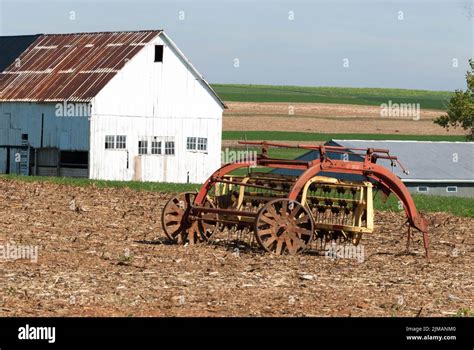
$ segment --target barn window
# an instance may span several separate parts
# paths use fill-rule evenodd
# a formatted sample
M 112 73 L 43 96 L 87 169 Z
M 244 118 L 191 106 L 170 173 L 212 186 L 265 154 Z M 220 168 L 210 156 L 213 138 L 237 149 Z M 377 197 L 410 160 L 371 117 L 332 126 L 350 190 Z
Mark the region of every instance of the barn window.
M 155 139 L 151 143 L 151 153 L 157 155 L 158 155 L 162 154 L 161 150 L 162 144 L 162 142 Z
M 197 149 L 200 151 L 202 151 L 206 152 L 207 150 L 207 138 L 198 138 Z
M 106 135 L 105 138 L 105 149 L 114 149 L 115 147 L 115 136 L 113 135 Z
M 187 137 L 187 150 L 196 150 L 197 138 L 195 137 Z
M 126 149 L 126 136 L 124 135 L 117 135 L 116 138 L 116 148 L 119 149 Z
M 148 141 L 144 140 L 140 140 L 138 143 L 138 153 L 142 155 L 147 154 L 148 152 Z
M 163 62 L 163 45 L 155 45 L 154 62 Z
M 449 186 L 447 187 L 446 188 L 446 192 L 451 193 L 457 193 L 458 189 L 457 186 Z
M 187 142 L 186 146 L 187 150 L 207 152 L 207 138 L 189 137 L 187 137 Z
M 174 141 L 166 141 L 165 144 L 165 154 L 168 155 L 174 155 L 175 153 L 175 146 Z
M 426 186 L 418 186 L 417 188 L 417 192 L 424 193 L 428 192 L 428 187 Z

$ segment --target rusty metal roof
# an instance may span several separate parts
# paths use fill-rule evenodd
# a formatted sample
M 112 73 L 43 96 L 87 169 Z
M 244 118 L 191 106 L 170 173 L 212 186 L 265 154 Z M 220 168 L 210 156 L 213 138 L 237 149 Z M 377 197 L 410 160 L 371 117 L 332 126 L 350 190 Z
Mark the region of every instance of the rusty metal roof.
M 10 65 L 0 74 L 0 101 L 54 102 L 67 100 L 73 102 L 89 102 L 109 82 L 121 68 L 149 42 L 163 31 L 160 30 L 153 30 L 149 31 L 84 33 L 70 34 L 53 34 L 41 35 Z

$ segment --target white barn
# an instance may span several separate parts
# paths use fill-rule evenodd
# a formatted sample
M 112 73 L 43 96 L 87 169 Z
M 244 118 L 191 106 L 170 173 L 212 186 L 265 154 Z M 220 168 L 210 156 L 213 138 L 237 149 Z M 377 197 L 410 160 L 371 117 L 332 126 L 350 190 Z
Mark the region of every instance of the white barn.
M 0 172 L 55 176 L 74 176 L 108 180 L 127 180 L 190 183 L 202 183 L 220 164 L 222 115 L 225 105 L 209 85 L 167 35 L 161 30 L 146 31 L 63 34 L 0 38 L 0 56 L 9 58 L 8 62 L 0 63 Z

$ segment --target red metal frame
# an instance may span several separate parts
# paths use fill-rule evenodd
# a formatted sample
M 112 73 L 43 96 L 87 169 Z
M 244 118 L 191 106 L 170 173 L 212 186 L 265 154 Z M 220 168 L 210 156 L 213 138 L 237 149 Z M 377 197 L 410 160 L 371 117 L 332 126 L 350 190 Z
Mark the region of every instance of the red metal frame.
M 253 166 L 255 165 L 255 161 L 245 161 L 235 163 L 230 163 L 226 164 L 213 173 L 206 181 L 201 188 L 198 194 L 195 199 L 194 204 L 199 205 L 203 204 L 208 192 L 212 187 L 215 183 L 217 178 L 220 178 L 230 173 L 235 170 L 242 168 Z
M 421 217 L 407 188 L 399 178 L 383 166 L 376 164 L 377 158 L 389 159 L 398 163 L 405 173 L 405 170 L 396 157 L 390 155 L 388 150 L 376 149 L 349 148 L 332 146 L 296 145 L 298 146 L 277 143 L 259 142 L 238 142 L 242 144 L 261 146 L 263 151 L 257 158 L 256 162 L 252 160 L 246 160 L 236 163 L 230 163 L 223 166 L 211 175 L 202 187 L 195 199 L 194 206 L 201 206 L 204 202 L 208 192 L 222 177 L 237 169 L 258 165 L 274 168 L 280 168 L 300 170 L 304 171 L 293 186 L 288 196 L 289 200 L 296 200 L 307 181 L 321 172 L 330 172 L 361 175 L 375 181 L 385 194 L 394 193 L 403 204 L 410 225 L 423 233 L 424 246 L 427 258 L 429 255 L 427 225 L 427 221 Z M 268 146 L 291 148 L 300 148 L 319 151 L 319 158 L 312 161 L 305 161 L 269 158 L 267 154 Z M 332 159 L 327 156 L 327 150 L 334 153 L 344 153 L 356 151 L 365 151 L 365 156 L 363 162 Z

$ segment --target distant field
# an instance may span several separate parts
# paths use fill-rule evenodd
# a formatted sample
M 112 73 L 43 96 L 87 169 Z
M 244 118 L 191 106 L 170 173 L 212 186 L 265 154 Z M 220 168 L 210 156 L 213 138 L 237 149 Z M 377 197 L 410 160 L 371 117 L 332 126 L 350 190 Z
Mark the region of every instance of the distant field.
M 465 141 L 465 137 L 458 135 L 424 135 L 372 134 L 336 134 L 314 133 L 297 132 L 277 131 L 223 131 L 223 140 L 260 140 L 273 141 L 277 140 L 286 141 L 303 141 L 307 142 L 314 141 L 328 141 L 332 139 L 351 139 L 374 140 L 406 140 L 429 141 Z
M 409 90 L 405 89 L 361 88 L 321 87 L 274 86 L 266 85 L 247 85 L 225 84 L 213 84 L 212 86 L 223 101 L 256 102 L 272 102 L 317 103 L 348 104 L 378 106 L 391 100 L 394 103 L 419 103 L 421 108 L 432 109 L 445 109 L 447 103 L 453 92 L 443 91 Z

